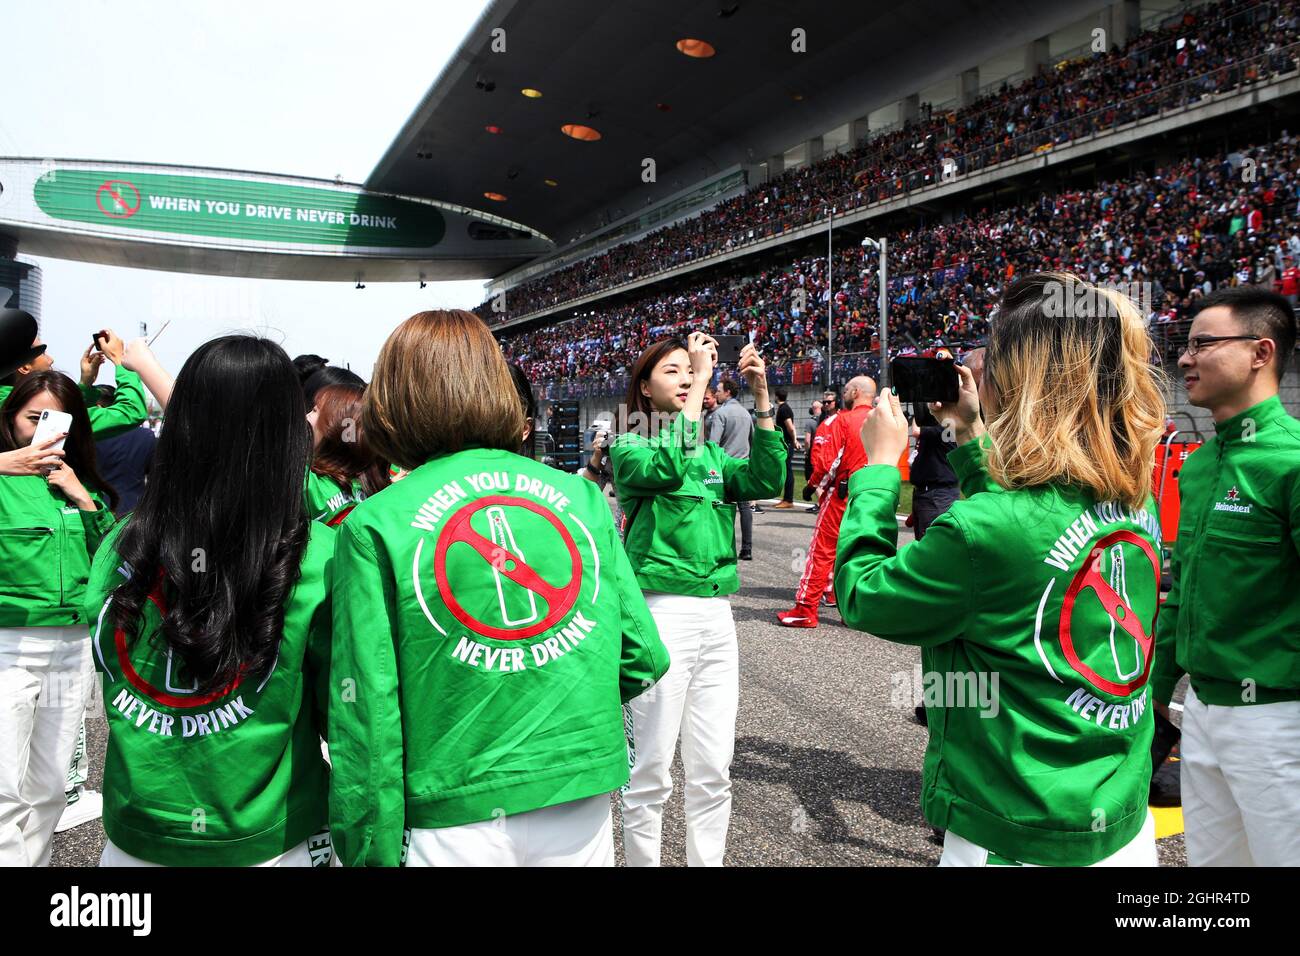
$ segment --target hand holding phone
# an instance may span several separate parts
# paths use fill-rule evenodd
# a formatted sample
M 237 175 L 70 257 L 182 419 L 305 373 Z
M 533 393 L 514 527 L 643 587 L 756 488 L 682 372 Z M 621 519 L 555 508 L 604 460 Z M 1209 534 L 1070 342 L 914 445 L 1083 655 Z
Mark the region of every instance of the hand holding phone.
M 747 337 L 743 335 L 718 335 L 716 338 L 718 355 L 717 364 L 735 365 L 739 364 L 741 352 L 747 341 Z
M 67 412 L 57 411 L 47 409 L 42 411 L 30 446 L 37 446 L 49 441 L 56 436 L 64 433 L 65 437 L 48 446 L 53 449 L 63 450 L 66 438 L 66 433 L 70 431 L 73 417 Z

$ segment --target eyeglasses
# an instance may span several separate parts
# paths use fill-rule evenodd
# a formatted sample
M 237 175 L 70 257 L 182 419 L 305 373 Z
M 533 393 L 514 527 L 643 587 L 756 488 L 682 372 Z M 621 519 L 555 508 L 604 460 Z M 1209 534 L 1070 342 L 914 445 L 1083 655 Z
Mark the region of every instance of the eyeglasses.
M 1219 336 L 1205 335 L 1189 339 L 1187 345 L 1182 353 L 1191 356 L 1195 356 L 1207 346 L 1226 341 L 1243 340 L 1259 341 L 1262 337 L 1258 335 L 1247 335 Z

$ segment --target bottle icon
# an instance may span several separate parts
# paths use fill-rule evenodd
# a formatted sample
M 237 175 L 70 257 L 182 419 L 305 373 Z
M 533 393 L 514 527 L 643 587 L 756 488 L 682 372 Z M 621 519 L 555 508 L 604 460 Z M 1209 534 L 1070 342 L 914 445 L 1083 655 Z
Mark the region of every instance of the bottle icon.
M 494 562 L 492 571 L 497 590 L 503 626 L 518 626 L 532 623 L 538 619 L 537 595 L 531 590 L 514 585 L 507 589 L 501 572 L 504 566 L 513 566 L 514 562 L 524 562 L 525 558 L 517 543 L 502 507 L 494 506 L 487 509 L 490 541 L 505 553 L 503 562 Z M 512 616 L 512 612 L 522 615 L 518 617 Z
M 1110 549 L 1110 566 L 1109 583 L 1111 587 L 1121 598 L 1126 608 L 1131 607 L 1126 588 L 1126 576 L 1125 561 L 1121 544 L 1115 544 Z M 1110 623 L 1110 644 L 1113 660 L 1120 680 L 1130 680 L 1141 672 L 1143 665 L 1141 649 L 1128 633 L 1124 632 L 1133 642 L 1136 661 L 1133 670 L 1126 673 L 1119 661 L 1116 643 L 1116 633 L 1117 621 L 1112 617 Z

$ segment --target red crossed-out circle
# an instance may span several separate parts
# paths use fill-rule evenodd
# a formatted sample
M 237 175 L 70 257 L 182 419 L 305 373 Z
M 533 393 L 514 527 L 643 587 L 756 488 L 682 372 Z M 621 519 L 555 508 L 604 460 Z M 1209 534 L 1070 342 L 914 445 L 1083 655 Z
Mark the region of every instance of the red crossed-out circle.
M 141 198 L 138 190 L 130 181 L 118 180 L 110 180 L 103 183 L 96 192 L 96 203 L 101 212 L 112 218 L 129 218 L 139 211 L 141 204 Z
M 1063 654 L 1074 670 L 1095 688 L 1116 696 L 1127 696 L 1147 683 L 1152 662 L 1153 637 L 1146 634 L 1136 614 L 1102 577 L 1099 568 L 1102 553 L 1114 542 L 1126 542 L 1137 546 L 1149 559 L 1154 569 L 1157 594 L 1159 589 L 1159 563 L 1150 544 L 1132 531 L 1116 530 L 1105 536 L 1094 546 L 1084 564 L 1075 575 L 1064 597 L 1060 615 L 1059 637 Z M 1103 678 L 1081 660 L 1075 649 L 1071 629 L 1072 612 L 1077 595 L 1086 588 L 1092 589 L 1108 614 L 1123 630 L 1135 639 L 1143 656 L 1144 668 L 1141 674 L 1130 682 L 1123 684 Z
M 127 681 L 136 689 L 161 705 L 174 708 L 186 709 L 200 707 L 222 698 L 236 689 L 242 681 L 243 672 L 224 688 L 202 695 L 175 695 L 158 689 L 146 681 L 135 669 L 130 658 L 124 631 L 118 627 L 115 631 L 115 644 L 119 664 Z M 166 608 L 161 595 L 161 581 L 148 598 L 157 608 L 160 614 L 166 614 Z
M 458 511 L 448 522 L 441 533 L 436 546 L 434 572 L 440 595 L 446 606 L 460 623 L 483 636 L 500 640 L 518 640 L 536 636 L 557 624 L 575 604 L 582 585 L 582 565 L 575 541 L 557 517 L 534 502 L 512 496 L 496 495 L 487 497 Z M 499 627 L 479 621 L 463 609 L 452 591 L 446 568 L 447 551 L 456 542 L 467 544 L 480 554 L 488 564 L 512 582 L 537 594 L 547 603 L 548 613 L 542 621 L 517 629 Z M 470 524 L 472 516 L 493 504 L 524 508 L 544 518 L 559 534 L 569 554 L 571 569 L 569 584 L 562 587 L 554 587 L 517 556 L 475 531 Z

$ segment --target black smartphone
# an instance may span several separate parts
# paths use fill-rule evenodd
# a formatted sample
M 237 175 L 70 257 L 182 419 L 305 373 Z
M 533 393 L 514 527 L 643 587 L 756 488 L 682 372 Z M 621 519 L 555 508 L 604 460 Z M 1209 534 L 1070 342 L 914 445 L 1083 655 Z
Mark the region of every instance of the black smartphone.
M 959 379 L 955 364 L 952 360 L 911 356 L 894 358 L 890 365 L 891 383 L 900 401 L 906 403 L 955 402 L 959 395 Z
M 715 336 L 718 354 L 718 364 L 734 365 L 739 363 L 741 351 L 748 342 L 748 337 L 744 335 L 729 335 L 725 334 Z
M 103 331 L 94 333 L 92 340 L 92 348 L 102 352 L 103 348 L 101 340 L 107 337 Z

